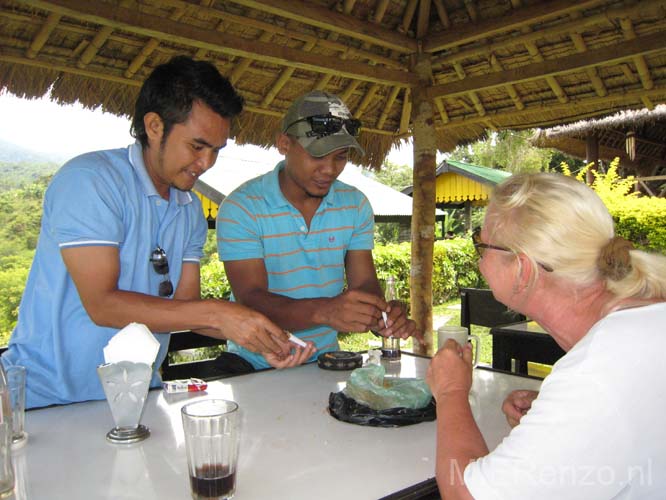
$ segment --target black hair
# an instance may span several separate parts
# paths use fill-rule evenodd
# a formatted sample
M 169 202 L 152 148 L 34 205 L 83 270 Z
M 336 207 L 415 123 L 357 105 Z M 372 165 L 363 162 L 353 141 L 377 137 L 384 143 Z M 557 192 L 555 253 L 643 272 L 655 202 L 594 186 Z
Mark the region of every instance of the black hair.
M 142 85 L 135 106 L 135 110 L 131 126 L 131 134 L 146 148 L 148 140 L 143 117 L 150 112 L 155 112 L 160 116 L 164 124 L 163 143 L 174 124 L 186 122 L 194 101 L 200 101 L 224 118 L 232 118 L 242 111 L 243 99 L 235 90 L 229 80 L 220 74 L 214 65 L 205 61 L 198 61 L 186 56 L 176 56 L 167 62 L 156 67 Z

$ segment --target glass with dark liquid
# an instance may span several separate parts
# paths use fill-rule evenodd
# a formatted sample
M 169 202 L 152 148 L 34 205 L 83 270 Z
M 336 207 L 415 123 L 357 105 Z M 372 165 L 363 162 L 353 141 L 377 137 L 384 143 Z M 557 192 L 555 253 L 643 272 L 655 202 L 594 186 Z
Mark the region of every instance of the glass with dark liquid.
M 181 411 L 184 431 L 192 498 L 196 500 L 224 500 L 232 498 L 235 492 L 236 465 L 240 431 L 239 426 L 238 405 L 232 401 L 217 399 L 196 401 L 185 405 Z

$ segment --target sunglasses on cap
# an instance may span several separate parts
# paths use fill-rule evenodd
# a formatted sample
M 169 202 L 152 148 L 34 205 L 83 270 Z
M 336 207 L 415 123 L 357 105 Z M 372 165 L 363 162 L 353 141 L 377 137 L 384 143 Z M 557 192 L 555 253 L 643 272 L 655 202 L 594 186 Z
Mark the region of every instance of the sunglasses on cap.
M 168 275 L 169 271 L 169 266 L 166 252 L 161 247 L 157 246 L 151 255 L 150 260 L 156 273 L 160 275 L 164 275 L 164 280 L 160 283 L 158 293 L 160 297 L 170 297 L 173 293 L 173 285 Z
M 362 124 L 360 120 L 353 118 L 344 119 L 330 114 L 324 115 L 316 115 L 300 119 L 290 124 L 285 130 L 286 133 L 294 124 L 302 122 L 307 122 L 310 126 L 311 130 L 306 133 L 306 137 L 315 137 L 320 138 L 337 133 L 344 127 L 347 133 L 354 137 L 358 136 Z

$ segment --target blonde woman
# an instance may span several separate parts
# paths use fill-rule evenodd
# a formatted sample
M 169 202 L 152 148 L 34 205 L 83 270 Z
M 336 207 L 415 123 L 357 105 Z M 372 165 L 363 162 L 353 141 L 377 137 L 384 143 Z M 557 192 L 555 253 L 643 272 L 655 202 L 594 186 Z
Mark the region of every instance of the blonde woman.
M 615 235 L 612 218 L 598 196 L 588 186 L 563 175 L 541 173 L 512 176 L 496 188 L 475 245 L 480 255 L 480 268 L 497 300 L 539 322 L 566 352 L 543 382 L 540 393 L 517 391 L 508 396 L 502 408 L 514 430 L 497 448 L 490 453 L 472 415 L 468 400 L 471 379 L 471 351 L 449 341 L 432 360 L 427 379 L 437 402 L 437 482 L 445 499 L 633 499 L 662 498 L 666 489 L 666 376 L 664 369 L 666 354 L 666 256 L 636 250 L 631 243 Z

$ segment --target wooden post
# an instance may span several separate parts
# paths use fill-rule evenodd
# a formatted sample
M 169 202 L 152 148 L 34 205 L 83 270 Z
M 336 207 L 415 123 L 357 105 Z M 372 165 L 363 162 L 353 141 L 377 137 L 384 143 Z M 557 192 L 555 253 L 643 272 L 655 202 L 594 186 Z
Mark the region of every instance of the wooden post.
M 598 167 L 599 153 L 599 148 L 598 139 L 594 133 L 590 133 L 586 139 L 586 164 L 593 163 L 592 167 L 586 172 L 586 184 L 591 185 L 594 179 L 592 171 L 596 171 Z
M 424 333 L 425 345 L 414 344 L 414 353 L 429 355 L 434 354 L 432 327 L 432 280 L 435 225 L 435 209 L 436 133 L 434 123 L 434 109 L 433 104 L 426 95 L 426 90 L 433 80 L 430 56 L 421 53 L 416 59 L 413 69 L 420 79 L 419 85 L 412 90 L 412 122 L 414 159 L 413 182 L 414 189 L 413 194 L 411 275 L 410 291 L 411 295 L 411 314 L 416 323 L 418 329 Z

